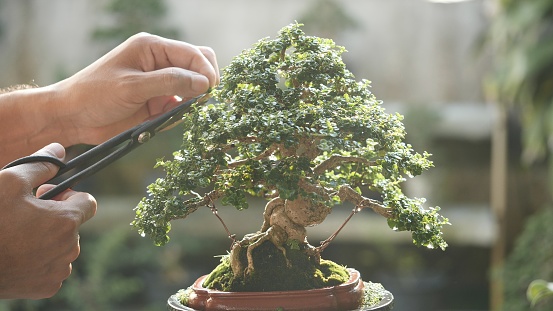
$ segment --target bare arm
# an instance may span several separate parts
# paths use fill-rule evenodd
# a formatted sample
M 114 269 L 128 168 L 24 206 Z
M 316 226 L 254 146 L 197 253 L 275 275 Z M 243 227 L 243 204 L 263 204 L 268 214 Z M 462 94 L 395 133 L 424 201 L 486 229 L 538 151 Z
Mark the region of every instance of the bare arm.
M 54 86 L 49 87 L 24 89 L 6 92 L 0 95 L 0 133 L 4 133 L 0 136 L 0 167 L 3 166 L 13 159 L 31 154 L 41 147 L 53 141 L 57 141 L 65 145 L 69 144 L 67 137 L 72 135 L 68 130 L 67 125 L 56 121 L 56 116 L 52 107 L 59 99 Z
M 186 99 L 203 93 L 220 81 L 215 54 L 210 48 L 196 46 L 183 42 L 146 34 L 139 34 L 130 38 L 95 62 L 69 78 L 52 85 L 38 88 L 14 91 L 0 95 L 0 162 L 2 166 L 12 160 L 31 153 L 51 142 L 59 142 L 65 147 L 76 144 L 87 144 L 96 145 L 131 127 L 172 108 L 178 104 L 175 95 Z

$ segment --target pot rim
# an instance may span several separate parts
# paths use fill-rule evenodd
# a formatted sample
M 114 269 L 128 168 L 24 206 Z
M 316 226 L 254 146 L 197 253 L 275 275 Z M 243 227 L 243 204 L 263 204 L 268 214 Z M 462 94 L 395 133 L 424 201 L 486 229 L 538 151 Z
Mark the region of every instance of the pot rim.
M 394 304 L 394 297 L 392 293 L 388 291 L 385 291 L 382 300 L 378 303 L 376 305 L 372 305 L 368 307 L 364 307 L 356 309 L 351 311 L 391 311 Z M 176 294 L 174 294 L 169 297 L 168 302 L 167 301 L 168 310 L 173 311 L 198 311 L 196 310 L 184 305 L 182 305 L 178 299 Z
M 352 268 L 346 268 L 350 276 L 346 282 L 333 286 L 314 289 L 302 290 L 278 291 L 266 291 L 234 292 L 221 291 L 210 289 L 203 287 L 203 282 L 209 275 L 203 275 L 194 282 L 193 287 L 194 291 L 198 294 L 208 294 L 211 296 L 223 297 L 231 295 L 234 297 L 249 296 L 255 296 L 257 295 L 267 297 L 276 297 L 284 295 L 288 297 L 295 296 L 318 295 L 322 292 L 326 292 L 333 293 L 337 291 L 347 291 L 357 286 L 360 280 L 360 273 L 356 270 Z

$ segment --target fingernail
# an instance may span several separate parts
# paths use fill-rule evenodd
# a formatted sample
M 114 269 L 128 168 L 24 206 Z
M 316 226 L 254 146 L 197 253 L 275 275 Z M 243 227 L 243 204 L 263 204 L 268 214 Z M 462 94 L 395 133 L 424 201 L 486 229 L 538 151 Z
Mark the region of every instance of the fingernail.
M 205 76 L 198 74 L 193 74 L 191 78 L 192 80 L 191 87 L 193 91 L 198 93 L 198 94 L 206 92 L 209 88 L 209 80 Z

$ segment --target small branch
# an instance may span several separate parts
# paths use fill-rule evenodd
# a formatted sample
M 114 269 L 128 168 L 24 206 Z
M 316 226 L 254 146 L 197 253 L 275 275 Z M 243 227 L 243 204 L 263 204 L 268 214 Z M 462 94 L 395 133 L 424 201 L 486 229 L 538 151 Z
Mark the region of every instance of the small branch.
M 352 157 L 336 155 L 332 155 L 332 156 L 324 161 L 318 165 L 313 169 L 315 176 L 320 175 L 324 172 L 328 170 L 339 166 L 344 163 L 362 163 L 367 165 L 372 166 L 376 164 L 374 161 L 370 161 L 366 159 L 358 157 Z
M 342 202 L 347 201 L 353 203 L 357 207 L 361 209 L 366 208 L 370 208 L 378 214 L 387 218 L 391 218 L 392 214 L 391 209 L 384 206 L 381 202 L 372 199 L 366 198 L 359 194 L 348 185 L 343 185 L 345 186 L 341 186 L 338 192 L 338 196 Z
M 236 234 L 232 234 L 225 223 L 222 218 L 218 213 L 218 211 L 213 201 L 206 205 L 211 209 L 212 213 L 216 216 L 223 226 L 227 234 L 228 238 L 232 240 L 231 247 L 237 242 L 236 239 Z
M 212 202 L 222 197 L 223 193 L 219 191 L 213 190 L 203 196 L 203 197 L 198 194 L 196 194 L 201 200 L 194 202 L 192 198 L 184 202 L 183 205 L 187 207 L 187 211 L 185 215 L 180 215 L 173 216 L 170 220 L 180 219 L 184 218 L 188 215 L 195 211 L 199 208 L 205 206 L 207 206 Z
M 228 168 L 235 168 L 239 166 L 243 165 L 248 161 L 252 160 L 257 161 L 270 156 L 272 154 L 277 150 L 277 146 L 276 145 L 272 145 L 271 147 L 267 149 L 256 157 L 237 161 L 232 162 L 228 164 Z
M 353 216 L 364 208 L 370 208 L 377 213 L 389 219 L 392 216 L 390 210 L 384 206 L 379 202 L 362 196 L 353 190 L 350 186 L 345 185 L 339 188 L 338 195 L 342 202 L 348 201 L 356 205 L 355 206 L 350 214 L 342 224 L 330 237 L 325 240 L 321 242 L 320 246 L 315 249 L 320 253 L 324 251 L 324 250 L 336 237 L 350 220 Z

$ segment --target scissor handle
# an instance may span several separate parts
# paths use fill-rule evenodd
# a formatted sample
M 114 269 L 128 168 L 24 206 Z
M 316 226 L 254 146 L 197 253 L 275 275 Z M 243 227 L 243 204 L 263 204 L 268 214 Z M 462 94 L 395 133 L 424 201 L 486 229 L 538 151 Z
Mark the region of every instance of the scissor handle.
M 67 165 L 57 158 L 49 156 L 31 155 L 32 156 L 28 156 L 17 159 L 11 162 L 4 166 L 1 170 L 16 166 L 22 164 L 33 162 L 47 162 L 52 163 L 56 165 L 61 168 L 63 168 Z
M 132 140 L 129 143 L 122 147 L 116 150 L 107 156 L 99 160 L 99 161 L 77 173 L 63 181 L 45 193 L 38 198 L 45 200 L 49 200 L 53 198 L 64 191 L 78 184 L 82 180 L 92 175 L 101 170 L 116 160 L 120 158 L 128 153 L 134 149 L 132 145 Z
M 69 161 L 62 167 L 60 165 L 60 169 L 56 175 L 53 179 L 62 175 L 79 166 L 83 165 L 92 161 L 98 157 L 105 156 L 109 151 L 125 142 L 130 140 L 131 135 L 134 131 L 142 125 L 138 125 L 115 136 L 101 144 L 96 146 L 74 158 Z
M 63 181 L 39 197 L 41 199 L 48 200 L 53 198 L 64 191 L 78 184 L 81 180 L 94 174 L 128 153 L 136 147 L 132 140 L 125 145 L 114 151 L 93 164 Z M 37 162 L 48 162 L 56 165 L 61 168 L 55 176 L 46 182 L 47 183 L 73 169 L 77 164 L 82 163 L 83 157 L 80 161 L 76 161 L 78 157 L 70 161 L 66 164 L 57 158 L 51 156 L 31 155 L 14 160 L 2 168 L 1 170 L 23 164 Z M 90 158 L 91 153 L 83 153 L 84 159 Z

